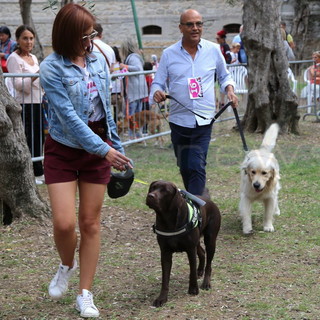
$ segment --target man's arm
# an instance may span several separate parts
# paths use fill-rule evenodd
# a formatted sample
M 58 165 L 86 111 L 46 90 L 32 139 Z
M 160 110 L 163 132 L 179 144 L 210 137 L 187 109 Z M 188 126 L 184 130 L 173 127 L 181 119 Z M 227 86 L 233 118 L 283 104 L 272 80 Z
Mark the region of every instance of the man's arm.
M 151 105 L 154 100 L 154 102 L 159 103 L 166 100 L 166 92 L 165 94 L 166 86 L 166 82 L 168 77 L 167 68 L 167 59 L 165 54 L 163 53 L 157 70 L 155 76 L 154 80 L 153 80 L 150 91 L 149 100 L 149 101 Z

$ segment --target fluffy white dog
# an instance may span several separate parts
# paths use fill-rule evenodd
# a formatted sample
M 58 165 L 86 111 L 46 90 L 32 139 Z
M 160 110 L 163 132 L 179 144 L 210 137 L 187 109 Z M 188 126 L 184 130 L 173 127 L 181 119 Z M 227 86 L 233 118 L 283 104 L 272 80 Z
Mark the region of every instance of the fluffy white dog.
M 265 210 L 264 214 L 263 229 L 266 232 L 274 232 L 273 221 L 273 215 L 280 215 L 280 211 L 278 205 L 278 193 L 280 189 L 280 178 L 278 161 L 276 159 L 273 153 L 271 152 L 275 146 L 279 131 L 279 127 L 278 124 L 272 124 L 266 132 L 260 148 L 249 152 L 246 156 L 242 164 L 241 169 L 240 201 L 239 206 L 240 215 L 242 219 L 243 231 L 244 234 L 249 234 L 253 232 L 251 214 L 252 216 L 252 205 L 254 201 L 259 201 L 263 202 Z

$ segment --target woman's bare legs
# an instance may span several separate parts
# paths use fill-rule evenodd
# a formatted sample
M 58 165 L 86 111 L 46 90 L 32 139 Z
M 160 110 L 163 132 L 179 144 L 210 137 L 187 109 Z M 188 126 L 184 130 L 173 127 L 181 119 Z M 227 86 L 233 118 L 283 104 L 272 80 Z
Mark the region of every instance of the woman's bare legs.
M 106 187 L 106 185 L 100 184 L 95 184 L 84 182 L 79 182 L 79 195 L 80 199 L 79 210 L 79 226 L 81 235 L 80 240 L 79 257 L 80 255 L 80 277 L 79 294 L 82 294 L 82 289 L 86 289 L 90 291 L 95 273 L 100 251 L 100 224 L 101 210 L 104 198 Z
M 54 239 L 62 264 L 71 267 L 73 266 L 74 258 L 77 242 L 77 237 L 75 229 L 76 223 L 76 201 L 77 181 L 71 181 L 73 182 L 57 183 L 48 185 L 48 188 L 51 205 L 54 233 Z

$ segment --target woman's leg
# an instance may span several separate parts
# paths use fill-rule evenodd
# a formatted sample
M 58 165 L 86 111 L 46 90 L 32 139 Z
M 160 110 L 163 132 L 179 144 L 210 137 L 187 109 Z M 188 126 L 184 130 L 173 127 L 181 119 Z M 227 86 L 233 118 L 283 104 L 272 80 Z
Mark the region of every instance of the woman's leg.
M 106 185 L 100 184 L 95 184 L 79 181 L 79 188 L 80 203 L 79 210 L 79 226 L 81 235 L 80 242 L 80 279 L 79 294 L 82 294 L 82 289 L 86 289 L 90 291 L 95 273 L 100 251 L 100 224 L 101 210 L 104 198 L 106 187 Z
M 61 261 L 62 265 L 73 267 L 74 257 L 77 242 L 77 237 L 75 229 L 76 223 L 76 211 L 75 207 L 77 186 L 77 181 L 73 181 L 71 182 L 49 184 L 48 188 L 52 211 L 54 232 L 54 239 Z

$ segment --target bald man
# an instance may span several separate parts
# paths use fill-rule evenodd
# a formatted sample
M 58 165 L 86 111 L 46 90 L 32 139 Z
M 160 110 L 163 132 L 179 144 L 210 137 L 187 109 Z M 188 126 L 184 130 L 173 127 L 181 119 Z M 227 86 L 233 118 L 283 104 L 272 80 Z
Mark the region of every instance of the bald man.
M 212 120 L 216 112 L 214 84 L 216 75 L 222 92 L 226 94 L 229 101 L 233 102 L 233 107 L 237 107 L 238 99 L 234 92 L 235 84 L 226 67 L 225 60 L 220 50 L 219 45 L 201 38 L 203 27 L 203 19 L 199 12 L 190 9 L 183 12 L 180 17 L 179 29 L 182 35 L 182 39 L 176 43 L 164 50 L 151 88 L 150 97 L 151 101 L 158 103 L 166 100 L 166 93 L 175 98 L 170 101 L 169 121 L 171 130 L 171 138 L 180 171 L 186 190 L 196 195 L 202 195 L 205 189 L 206 181 L 206 161 L 208 149 L 211 138 Z

